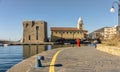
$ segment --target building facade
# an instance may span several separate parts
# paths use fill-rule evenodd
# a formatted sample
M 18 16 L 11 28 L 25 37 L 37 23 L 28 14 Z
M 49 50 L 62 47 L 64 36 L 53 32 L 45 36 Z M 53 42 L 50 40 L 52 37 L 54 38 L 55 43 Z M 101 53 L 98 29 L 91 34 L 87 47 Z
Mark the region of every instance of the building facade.
M 99 29 L 89 34 L 89 37 L 93 39 L 99 38 L 100 39 L 106 39 L 104 40 L 109 39 L 110 39 L 114 37 L 117 33 L 117 28 L 115 27 L 105 27 L 100 29 Z
M 42 43 L 46 41 L 47 41 L 47 22 L 43 21 L 23 21 L 23 43 L 30 43 L 28 44 L 32 43 L 35 44 Z
M 72 27 L 51 27 L 51 41 L 54 41 L 60 39 L 75 39 L 79 38 L 82 39 L 86 37 L 84 36 L 86 36 L 88 31 L 86 30 L 84 30 L 83 26 L 84 24 L 82 18 L 79 18 L 78 23 L 76 28 Z
M 114 37 L 117 33 L 117 31 L 116 27 L 111 27 L 109 28 L 105 28 L 104 31 L 104 39 L 110 39 Z
M 117 34 L 120 36 L 120 26 L 116 26 L 117 30 Z

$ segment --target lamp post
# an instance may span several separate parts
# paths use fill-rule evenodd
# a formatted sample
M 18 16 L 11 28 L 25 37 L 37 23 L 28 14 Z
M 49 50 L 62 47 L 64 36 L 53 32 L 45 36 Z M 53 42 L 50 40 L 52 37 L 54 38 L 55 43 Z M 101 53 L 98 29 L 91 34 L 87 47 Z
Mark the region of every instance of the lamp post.
M 115 12 L 114 4 L 118 4 L 118 23 L 117 30 L 120 35 L 120 0 L 116 1 L 114 1 L 110 10 L 111 12 Z
M 120 0 L 116 1 L 114 1 L 112 5 L 112 8 L 110 10 L 111 12 L 115 12 L 114 4 L 118 4 L 118 26 L 120 26 Z

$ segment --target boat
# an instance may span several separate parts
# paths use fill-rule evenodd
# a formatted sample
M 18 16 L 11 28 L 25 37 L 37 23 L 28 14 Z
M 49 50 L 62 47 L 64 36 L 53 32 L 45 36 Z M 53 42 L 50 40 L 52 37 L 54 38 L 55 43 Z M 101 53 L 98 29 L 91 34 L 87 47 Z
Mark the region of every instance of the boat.
M 3 44 L 0 44 L 0 46 L 3 46 Z
M 7 47 L 9 45 L 7 44 L 3 44 L 4 47 Z

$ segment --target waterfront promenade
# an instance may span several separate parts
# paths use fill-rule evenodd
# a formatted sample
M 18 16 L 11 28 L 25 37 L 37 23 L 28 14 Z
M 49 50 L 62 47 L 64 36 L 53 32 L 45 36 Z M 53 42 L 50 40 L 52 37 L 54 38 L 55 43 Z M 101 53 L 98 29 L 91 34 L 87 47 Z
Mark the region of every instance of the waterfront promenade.
M 34 56 L 25 60 L 22 62 L 18 64 L 9 70 L 8 72 L 120 72 L 120 57 L 108 54 L 104 52 L 102 52 L 98 50 L 93 46 L 84 46 L 80 47 L 72 47 L 64 48 L 54 49 L 50 51 L 44 52 L 38 55 L 42 55 L 45 56 L 45 60 L 43 62 L 42 60 L 43 67 L 39 68 L 36 68 L 35 66 L 36 60 L 36 56 Z

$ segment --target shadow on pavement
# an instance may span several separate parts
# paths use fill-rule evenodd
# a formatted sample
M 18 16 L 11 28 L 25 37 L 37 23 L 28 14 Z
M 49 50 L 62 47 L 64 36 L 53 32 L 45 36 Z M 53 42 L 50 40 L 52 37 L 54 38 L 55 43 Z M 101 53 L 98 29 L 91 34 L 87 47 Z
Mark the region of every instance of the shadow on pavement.
M 61 67 L 64 65 L 60 64 L 54 64 L 56 65 L 51 65 L 41 66 L 44 67 L 51 67 L 49 66 Z

